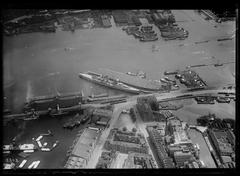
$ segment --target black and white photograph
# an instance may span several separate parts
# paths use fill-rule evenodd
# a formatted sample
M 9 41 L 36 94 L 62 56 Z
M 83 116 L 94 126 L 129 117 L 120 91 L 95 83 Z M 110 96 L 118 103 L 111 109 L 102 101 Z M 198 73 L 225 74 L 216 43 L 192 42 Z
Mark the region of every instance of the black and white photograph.
M 18 171 L 23 170 L 60 169 L 70 170 L 83 169 L 160 169 L 200 169 L 236 169 L 236 130 L 236 93 L 236 41 L 238 13 L 238 8 L 213 9 L 52 9 L 8 8 L 2 10 L 2 27 L 3 103 L 3 124 L 2 151 L 3 171 L 12 170 Z

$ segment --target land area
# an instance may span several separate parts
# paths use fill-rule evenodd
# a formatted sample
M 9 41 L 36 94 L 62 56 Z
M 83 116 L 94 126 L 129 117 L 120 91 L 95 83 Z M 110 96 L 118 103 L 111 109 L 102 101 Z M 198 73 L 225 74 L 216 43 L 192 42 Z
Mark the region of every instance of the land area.
M 16 83 L 16 87 L 13 92 L 7 93 L 12 96 L 11 104 L 16 113 L 22 109 L 23 104 L 28 96 L 50 95 L 57 90 L 60 92 L 70 92 L 82 90 L 87 97 L 92 94 L 107 93 L 113 95 L 117 95 L 121 91 L 115 91 L 81 80 L 81 83 L 77 77 L 79 72 L 91 70 L 98 72 L 99 68 L 107 68 L 123 72 L 143 70 L 147 73 L 147 78 L 154 80 L 159 80 L 163 75 L 164 71 L 168 70 L 185 69 L 187 65 L 207 64 L 211 64 L 219 62 L 227 62 L 231 60 L 235 60 L 235 39 L 218 42 L 217 39 L 231 36 L 235 28 L 235 21 L 230 21 L 218 23 L 213 20 L 205 20 L 204 17 L 192 10 L 172 10 L 178 25 L 183 28 L 189 31 L 189 36 L 184 40 L 180 40 L 166 41 L 161 38 L 160 32 L 156 26 L 153 26 L 158 36 L 159 40 L 152 42 L 143 43 L 138 41 L 131 36 L 129 36 L 119 27 L 115 23 L 109 12 L 102 12 L 109 15 L 112 27 L 108 28 L 100 28 L 100 21 L 92 28 L 88 26 L 74 32 L 65 31 L 60 28 L 56 27 L 56 32 L 46 34 L 37 32 L 35 33 L 30 29 L 27 34 L 20 34 L 16 36 L 4 36 L 4 72 L 4 82 L 8 82 L 7 80 L 13 79 Z M 136 122 L 133 122 L 129 114 L 123 114 L 121 110 L 133 108 L 137 102 L 137 98 L 145 95 L 139 96 L 129 96 L 126 103 L 122 103 L 114 105 L 113 115 L 109 123 L 109 127 L 103 130 L 86 168 L 95 168 L 99 158 L 104 149 L 104 145 L 111 129 L 126 127 L 128 131 L 135 127 L 146 139 L 150 136 L 146 130 L 147 124 L 138 117 Z M 228 118 L 235 119 L 235 102 L 210 105 L 198 104 L 192 99 L 172 101 L 174 103 L 183 104 L 184 107 L 176 111 L 170 111 L 177 117 L 190 125 L 197 125 L 196 120 L 199 116 L 214 112 L 220 118 Z M 231 84 L 235 85 L 235 64 L 231 63 L 218 67 L 211 66 L 195 68 L 194 69 L 207 84 L 212 89 L 192 92 L 189 94 L 199 94 L 219 91 L 223 91 L 222 87 Z M 70 132 L 62 131 L 56 137 L 65 142 L 53 152 L 41 154 L 41 152 L 35 153 L 31 156 L 29 161 L 38 160 L 43 161 L 38 168 L 57 168 L 62 167 L 68 147 L 76 134 L 78 130 L 76 129 Z M 198 132 L 191 131 L 190 135 L 193 143 L 199 143 L 200 147 L 200 159 L 209 167 L 216 167 L 202 134 Z M 39 128 L 33 129 L 34 126 L 46 126 L 43 128 L 48 129 L 55 125 L 54 130 L 57 134 L 61 126 L 55 118 L 50 124 L 46 118 L 42 124 L 38 121 L 29 123 L 32 127 L 26 129 L 22 142 L 26 143 L 26 138 L 30 138 L 39 134 Z M 161 94 L 154 94 L 158 101 L 168 98 L 190 93 L 180 90 Z M 113 164 L 113 168 L 122 168 L 123 164 L 127 154 L 119 153 L 116 158 L 121 162 Z M 87 12 L 79 13 L 80 18 L 96 18 L 94 13 Z M 60 72 L 60 77 L 55 77 L 48 74 Z M 49 20 L 52 24 L 57 20 L 55 15 L 54 18 Z M 149 25 L 148 21 L 144 18 L 140 20 Z M 12 78 L 5 76 L 9 72 L 11 72 Z M 152 45 L 154 45 L 157 51 L 152 52 Z M 210 42 L 196 44 L 196 42 L 206 41 Z M 10 141 L 11 137 L 5 137 L 6 141 Z M 150 149 L 150 154 L 155 157 L 156 156 Z M 72 48 L 67 52 L 65 48 Z M 7 129 L 7 134 L 11 132 Z M 52 163 L 47 163 L 49 159 Z M 149 141 L 146 145 L 150 146 Z M 58 153 L 64 154 L 58 156 Z

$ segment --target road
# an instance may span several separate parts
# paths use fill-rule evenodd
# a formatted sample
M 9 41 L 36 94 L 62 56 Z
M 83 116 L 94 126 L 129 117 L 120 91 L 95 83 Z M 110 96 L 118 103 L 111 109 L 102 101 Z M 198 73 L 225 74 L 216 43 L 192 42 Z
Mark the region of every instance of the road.
M 215 89 L 213 90 L 197 90 L 193 92 L 171 91 L 173 92 L 165 93 L 160 93 L 162 94 L 157 93 L 145 95 L 141 95 L 133 96 L 127 99 L 127 102 L 122 103 L 114 105 L 113 115 L 112 118 L 109 123 L 109 127 L 104 130 L 101 135 L 99 141 L 96 146 L 89 162 L 88 163 L 87 168 L 95 168 L 95 167 L 102 152 L 103 148 L 103 146 L 111 130 L 117 122 L 123 109 L 128 109 L 134 106 L 137 102 L 137 98 L 139 97 L 143 97 L 152 95 L 156 96 L 158 102 L 159 101 L 166 99 L 170 99 L 166 101 L 171 101 L 175 99 L 177 96 L 189 94 L 198 95 L 209 93 L 210 94 L 214 94 L 218 91 L 229 92 L 223 89 Z M 148 135 L 142 122 L 138 122 L 140 123 L 137 123 L 137 128 L 143 133 L 146 138 Z

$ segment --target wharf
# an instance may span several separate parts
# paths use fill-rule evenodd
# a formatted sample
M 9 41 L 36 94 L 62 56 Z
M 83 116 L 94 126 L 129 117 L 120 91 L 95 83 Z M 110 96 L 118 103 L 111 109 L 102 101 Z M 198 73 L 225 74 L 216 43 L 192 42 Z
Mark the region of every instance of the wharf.
M 159 91 L 161 87 L 161 85 L 160 83 L 137 77 L 132 76 L 127 74 L 115 71 L 108 69 L 100 69 L 103 70 L 103 75 L 105 75 L 112 79 L 118 80 L 122 82 L 127 85 L 140 89 L 150 91 Z

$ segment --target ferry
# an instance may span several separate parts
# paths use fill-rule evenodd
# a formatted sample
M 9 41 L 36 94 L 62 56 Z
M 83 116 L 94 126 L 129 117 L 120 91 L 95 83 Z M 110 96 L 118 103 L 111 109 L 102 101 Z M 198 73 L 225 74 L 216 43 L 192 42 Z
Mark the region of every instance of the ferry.
M 135 88 L 128 86 L 127 85 L 122 83 L 117 80 L 110 79 L 106 77 L 102 76 L 104 75 L 96 74 L 96 72 L 93 76 L 93 72 L 88 72 L 84 73 L 79 73 L 79 77 L 86 80 L 91 81 L 97 84 L 101 84 L 100 85 L 115 89 L 131 93 L 139 94 L 141 92 L 140 89 Z

